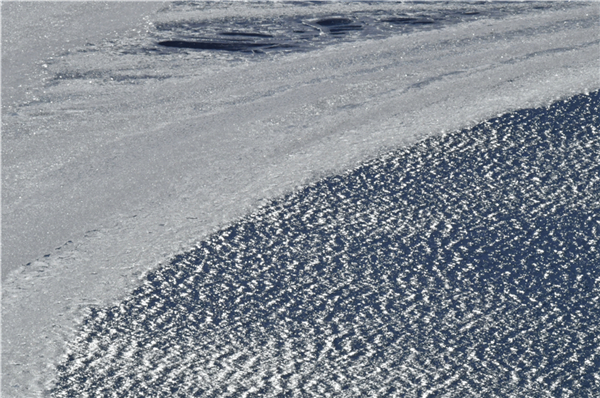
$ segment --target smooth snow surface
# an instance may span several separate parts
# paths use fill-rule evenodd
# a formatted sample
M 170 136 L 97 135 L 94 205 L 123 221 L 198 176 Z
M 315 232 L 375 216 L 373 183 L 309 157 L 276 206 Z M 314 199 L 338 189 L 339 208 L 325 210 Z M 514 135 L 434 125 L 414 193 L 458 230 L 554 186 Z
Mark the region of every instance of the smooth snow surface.
M 53 59 L 63 57 L 75 49 L 108 36 L 114 38 L 133 35 L 140 32 L 137 21 L 161 8 L 161 2 L 148 3 L 132 2 L 76 2 L 72 1 L 58 2 L 42 1 L 44 2 L 4 1 L 2 5 L 2 103 L 5 108 L 25 99 L 34 91 L 40 89 L 40 82 L 44 74 L 44 64 Z
M 80 333 L 78 323 L 89 306 L 111 305 L 142 283 L 143 275 L 257 208 L 264 200 L 295 191 L 325 176 L 340 173 L 392 149 L 409 145 L 426 137 L 468 127 L 507 111 L 546 105 L 558 99 L 600 88 L 598 72 L 600 48 L 598 3 L 170 3 L 145 20 L 102 40 L 99 33 L 91 39 L 61 47 L 27 71 L 27 91 L 12 86 L 22 77 L 4 76 L 5 54 L 14 54 L 20 41 L 5 41 L 9 24 L 3 22 L 2 235 L 2 375 L 3 396 L 37 396 L 55 375 L 54 365 L 65 352 L 65 343 Z M 160 45 L 165 42 L 194 43 L 195 48 Z M 56 20 L 31 14 L 42 25 Z M 13 37 L 28 36 L 15 23 Z M 91 13 L 98 6 L 86 2 Z M 221 49 L 202 50 L 197 47 L 217 47 Z

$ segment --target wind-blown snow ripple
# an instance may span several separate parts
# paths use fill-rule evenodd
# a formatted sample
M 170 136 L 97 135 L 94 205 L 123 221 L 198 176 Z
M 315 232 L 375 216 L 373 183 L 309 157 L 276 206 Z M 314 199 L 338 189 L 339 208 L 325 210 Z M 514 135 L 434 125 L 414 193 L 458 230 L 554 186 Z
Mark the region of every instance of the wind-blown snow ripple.
M 471 129 L 428 139 L 411 147 L 381 157 L 343 175 L 328 178 L 278 200 L 200 243 L 197 248 L 149 275 L 145 283 L 117 307 L 93 309 L 59 371 L 52 395 L 56 397 L 117 396 L 123 397 L 170 396 L 364 396 L 591 397 L 600 395 L 600 180 L 599 91 L 558 102 L 546 108 L 521 110 L 492 119 Z

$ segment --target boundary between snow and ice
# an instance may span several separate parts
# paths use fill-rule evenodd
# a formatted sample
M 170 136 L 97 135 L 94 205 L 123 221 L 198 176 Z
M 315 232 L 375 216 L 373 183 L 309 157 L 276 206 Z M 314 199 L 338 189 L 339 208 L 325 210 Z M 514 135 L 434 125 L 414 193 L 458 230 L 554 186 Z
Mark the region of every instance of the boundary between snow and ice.
M 5 396 L 35 396 L 53 372 L 53 364 L 64 352 L 64 345 L 75 332 L 77 323 L 89 305 L 105 305 L 116 301 L 134 287 L 147 270 L 192 247 L 195 242 L 254 209 L 264 199 L 277 196 L 327 174 L 339 172 L 394 148 L 440 132 L 455 130 L 513 109 L 545 105 L 556 99 L 599 88 L 597 27 L 578 27 L 576 23 L 562 24 L 562 20 L 584 19 L 584 8 L 562 13 L 547 13 L 498 21 L 480 21 L 461 26 L 383 40 L 344 44 L 305 54 L 293 54 L 269 65 L 239 65 L 215 72 L 208 77 L 159 82 L 160 94 L 137 87 L 128 88 L 127 94 L 146 100 L 147 112 L 139 116 L 140 108 L 120 110 L 116 104 L 110 109 L 117 122 L 130 118 L 141 123 L 139 129 L 155 126 L 144 133 L 152 146 L 134 135 L 116 137 L 115 142 L 139 149 L 133 163 L 118 164 L 125 169 L 150 167 L 158 175 L 148 183 L 159 182 L 175 170 L 179 180 L 158 189 L 173 190 L 130 201 L 103 220 L 104 227 L 87 233 L 43 259 L 9 274 L 3 285 L 3 387 Z M 195 116 L 188 102 L 207 86 L 217 90 L 206 99 L 216 104 L 208 115 Z M 159 122 L 151 107 L 165 101 L 178 112 L 172 120 Z M 99 161 L 114 149 L 109 141 L 105 150 L 80 159 L 80 163 Z M 100 117 L 88 112 L 87 125 L 97 129 L 104 125 Z M 39 205 L 52 199 L 41 192 L 31 203 Z M 167 153 L 172 164 L 150 162 Z M 280 134 L 287 120 L 295 123 Z M 190 157 L 204 159 L 204 163 L 189 161 Z M 199 139 L 198 126 L 207 126 Z M 237 94 L 241 97 L 233 102 L 225 101 Z M 26 137 L 16 149 L 27 147 Z M 223 183 L 217 187 L 213 183 L 215 176 Z M 180 139 L 165 141 L 164 134 Z M 50 183 L 62 182 L 58 175 Z

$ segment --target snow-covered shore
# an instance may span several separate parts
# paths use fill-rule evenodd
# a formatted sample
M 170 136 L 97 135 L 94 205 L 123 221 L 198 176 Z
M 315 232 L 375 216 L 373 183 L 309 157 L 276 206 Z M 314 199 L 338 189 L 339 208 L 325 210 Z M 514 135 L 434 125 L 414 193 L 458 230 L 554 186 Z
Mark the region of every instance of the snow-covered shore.
M 280 195 L 321 176 L 342 171 L 392 148 L 412 143 L 420 138 L 463 127 L 510 110 L 545 104 L 559 98 L 599 88 L 598 3 L 582 3 L 563 9 L 549 9 L 498 19 L 480 19 L 435 30 L 334 44 L 310 51 L 269 56 L 239 57 L 206 56 L 181 51 L 153 56 L 130 50 L 147 44 L 146 25 L 138 24 L 140 33 L 112 42 L 96 41 L 39 66 L 46 82 L 32 89 L 26 102 L 3 109 L 3 208 L 2 259 L 3 279 L 2 350 L 3 396 L 35 396 L 46 382 L 86 307 L 114 302 L 137 284 L 143 273 L 193 245 L 208 234 L 259 206 L 262 200 Z M 154 14 L 155 21 L 186 17 L 175 13 Z M 243 13 L 242 4 L 220 13 Z

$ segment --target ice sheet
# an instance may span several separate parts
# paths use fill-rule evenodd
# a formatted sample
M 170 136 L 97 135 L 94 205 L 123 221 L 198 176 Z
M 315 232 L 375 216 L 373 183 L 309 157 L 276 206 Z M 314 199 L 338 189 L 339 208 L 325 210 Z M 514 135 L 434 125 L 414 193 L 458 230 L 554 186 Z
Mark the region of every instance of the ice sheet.
M 47 379 L 49 365 L 60 356 L 83 307 L 114 301 L 138 283 L 138 276 L 259 205 L 262 200 L 287 192 L 321 176 L 345 170 L 388 149 L 408 144 L 423 137 L 457 129 L 509 110 L 549 103 L 555 99 L 598 88 L 598 3 L 559 4 L 551 7 L 507 14 L 500 17 L 471 19 L 431 29 L 392 33 L 379 37 L 359 36 L 299 52 L 235 53 L 166 50 L 157 46 L 160 23 L 205 19 L 250 15 L 270 20 L 273 9 L 260 4 L 234 4 L 224 8 L 185 9 L 167 7 L 150 18 L 154 25 L 136 25 L 136 31 L 118 38 L 98 39 L 38 65 L 44 81 L 33 84 L 27 95 L 3 108 L 2 188 L 3 350 L 3 389 L 8 396 L 34 395 Z M 366 4 L 296 6 L 281 4 L 283 15 L 309 15 L 311 21 L 330 16 L 343 17 L 348 11 L 371 7 Z M 410 14 L 413 4 L 407 2 L 398 13 Z M 437 6 L 428 2 L 429 12 Z
M 527 397 L 600 396 L 600 367 L 595 365 L 600 313 L 600 253 L 594 248 L 600 237 L 600 133 L 600 90 L 557 101 L 547 107 L 520 109 L 460 131 L 434 137 L 374 159 L 346 173 L 327 177 L 298 191 L 276 199 L 149 274 L 143 284 L 115 306 L 92 309 L 60 365 L 51 397 L 164 395 L 182 397 L 248 396 L 356 397 L 377 396 Z

